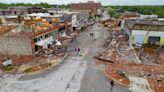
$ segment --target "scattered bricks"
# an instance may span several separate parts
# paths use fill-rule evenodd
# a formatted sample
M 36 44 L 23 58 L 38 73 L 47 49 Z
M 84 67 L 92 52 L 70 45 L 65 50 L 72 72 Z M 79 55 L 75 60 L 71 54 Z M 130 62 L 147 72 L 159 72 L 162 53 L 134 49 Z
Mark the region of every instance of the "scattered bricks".
M 97 65 L 102 63 L 101 62 L 100 60 L 99 60 L 98 60 L 95 62 Z
M 116 64 L 116 62 L 113 64 L 108 64 L 109 69 L 121 70 L 126 71 L 129 73 L 133 73 L 129 75 L 138 74 L 136 75 L 140 76 L 144 74 L 148 74 L 147 77 L 150 73 L 150 75 L 157 76 L 164 75 L 164 67 L 160 66 L 146 65 L 139 64 L 131 63 L 124 61 L 125 62 L 119 61 L 118 60 Z
M 164 92 L 164 82 L 158 82 L 157 79 L 152 78 L 148 78 L 148 81 L 151 89 L 155 92 Z
M 157 81 L 159 77 L 163 76 L 164 74 L 164 67 L 160 65 L 155 64 L 149 65 L 140 64 L 134 63 L 135 59 L 132 58 L 138 58 L 136 57 L 138 56 L 134 57 L 134 53 L 138 52 L 140 50 L 131 49 L 128 42 L 127 37 L 114 30 L 118 28 L 116 27 L 111 29 L 110 31 L 111 35 L 110 36 L 107 40 L 104 47 L 105 47 L 105 51 L 101 53 L 100 54 L 101 59 L 98 58 L 98 61 L 96 61 L 96 64 L 102 64 L 106 65 L 106 69 L 104 70 L 104 74 L 106 77 L 115 81 L 121 85 L 126 86 L 124 85 L 128 86 L 130 84 L 129 79 L 125 76 L 131 76 L 147 78 L 149 81 L 151 87 L 154 91 L 155 92 L 164 92 L 164 82 L 162 81 Z M 154 46 L 152 47 L 147 45 L 143 45 L 142 48 L 144 48 L 144 53 L 148 53 L 147 59 L 146 60 L 150 62 L 150 60 L 155 60 L 153 55 L 158 46 Z M 162 60 L 162 62 L 164 62 L 163 58 L 163 54 L 162 56 L 158 56 L 161 58 L 158 60 Z M 104 61 L 108 60 L 113 61 L 113 63 L 105 62 Z M 117 33 L 117 36 L 111 33 Z M 123 72 L 121 73 L 117 72 L 119 71 Z M 153 78 L 153 80 L 151 79 L 148 78 Z
M 160 75 L 164 75 L 164 67 L 160 66 L 145 65 L 139 64 L 131 63 L 124 61 L 116 61 L 118 62 L 111 63 L 106 64 L 107 66 L 106 70 L 104 72 L 106 73 L 104 73 L 109 79 L 113 79 L 115 81 L 119 84 L 123 86 L 128 86 L 130 83 L 128 79 L 128 78 L 125 77 L 128 76 L 128 75 L 141 77 L 148 78 L 149 83 L 152 90 L 153 88 L 154 92 L 164 92 L 164 82 L 162 81 L 157 81 L 157 79 Z M 120 70 L 126 73 L 123 74 L 125 75 L 120 74 L 119 75 L 117 71 L 121 71 Z M 161 80 L 163 80 L 162 78 Z
M 11 58 L 12 62 L 13 67 L 14 66 L 18 66 L 22 64 L 24 64 L 28 62 L 32 62 L 34 60 L 35 56 L 31 55 L 26 55 L 22 56 L 24 55 L 18 56 L 13 55 L 11 56 L 7 56 L 1 55 L 0 57 L 0 61 L 1 63 L 8 58 Z M 1 65 L 1 64 L 0 63 L 0 65 Z
M 12 56 L 11 58 L 13 62 L 13 66 L 18 66 L 22 64 L 29 63 L 27 62 L 32 62 L 34 60 L 35 56 L 30 55 L 28 56 Z
M 160 57 L 160 61 L 163 65 L 164 63 L 164 54 L 160 54 L 159 59 Z
M 156 53 L 154 52 L 160 47 L 157 45 L 151 45 L 151 46 L 148 44 L 144 44 L 143 46 L 142 44 L 142 48 L 145 50 L 143 51 L 151 55 L 152 54 Z
M 158 85 L 159 89 L 163 89 L 162 92 L 164 92 L 164 82 L 158 82 Z
M 49 67 L 49 64 L 47 63 L 45 64 L 41 64 L 37 66 L 35 66 L 31 68 L 30 67 L 30 72 L 33 72 L 45 69 L 45 68 Z

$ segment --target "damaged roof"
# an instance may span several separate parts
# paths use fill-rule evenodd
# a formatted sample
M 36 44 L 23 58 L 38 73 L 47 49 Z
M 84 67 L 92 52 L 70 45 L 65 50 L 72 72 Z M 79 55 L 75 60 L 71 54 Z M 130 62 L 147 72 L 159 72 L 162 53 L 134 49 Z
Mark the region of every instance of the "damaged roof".
M 7 26 L 2 29 L 1 30 L 1 34 L 0 32 L 1 36 L 21 36 L 28 37 L 26 36 L 31 37 L 32 35 L 32 31 L 29 27 L 25 25 L 20 24 L 18 25 L 12 26 L 14 25 L 10 26 Z

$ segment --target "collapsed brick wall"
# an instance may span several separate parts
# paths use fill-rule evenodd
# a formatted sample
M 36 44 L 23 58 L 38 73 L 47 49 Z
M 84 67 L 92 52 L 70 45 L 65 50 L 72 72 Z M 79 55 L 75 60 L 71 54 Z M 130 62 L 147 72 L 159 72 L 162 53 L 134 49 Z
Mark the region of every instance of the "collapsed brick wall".
M 5 36 L 1 36 L 0 39 L 0 54 L 3 55 L 7 55 L 5 54 L 10 55 L 32 55 L 32 51 L 31 40 L 30 38 L 15 36 L 13 37 Z

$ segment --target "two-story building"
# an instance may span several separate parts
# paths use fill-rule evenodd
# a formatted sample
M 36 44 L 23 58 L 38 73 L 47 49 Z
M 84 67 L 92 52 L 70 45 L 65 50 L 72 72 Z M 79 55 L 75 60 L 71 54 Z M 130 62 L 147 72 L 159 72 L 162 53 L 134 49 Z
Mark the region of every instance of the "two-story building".
M 86 3 L 71 3 L 70 6 L 71 11 L 78 12 L 89 12 L 89 13 L 91 17 L 94 17 L 99 14 L 97 14 L 98 9 L 101 9 L 102 8 L 101 3 L 97 2 L 99 3 L 95 3 L 94 1 L 89 1 Z

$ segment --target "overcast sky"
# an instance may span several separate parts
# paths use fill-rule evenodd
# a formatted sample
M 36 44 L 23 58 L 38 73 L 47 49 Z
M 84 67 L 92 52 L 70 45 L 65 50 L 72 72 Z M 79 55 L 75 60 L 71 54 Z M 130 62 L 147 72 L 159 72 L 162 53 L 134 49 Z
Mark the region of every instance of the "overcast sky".
M 164 5 L 164 0 L 95 0 L 93 1 L 100 2 L 104 5 Z M 77 2 L 76 3 L 81 1 L 85 2 L 89 0 L 0 0 L 0 2 L 5 3 L 16 3 L 18 2 L 23 3 L 21 2 L 26 3 L 36 3 L 45 2 L 51 4 L 67 4 L 72 2 L 73 3 Z

